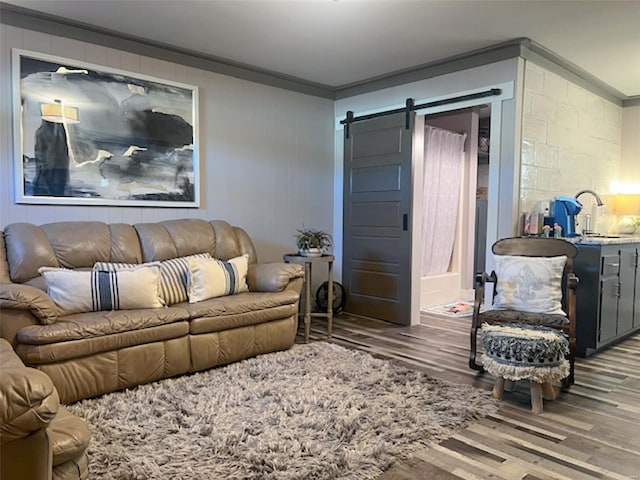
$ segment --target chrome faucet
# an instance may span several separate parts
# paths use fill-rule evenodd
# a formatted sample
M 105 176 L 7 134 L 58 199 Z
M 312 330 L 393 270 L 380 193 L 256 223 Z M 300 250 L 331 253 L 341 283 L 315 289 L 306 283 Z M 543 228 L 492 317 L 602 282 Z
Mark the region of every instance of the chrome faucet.
M 577 201 L 579 196 L 586 193 L 593 195 L 596 200 L 597 204 L 597 206 L 603 206 L 604 204 L 601 199 L 600 197 L 595 191 L 586 189 L 577 193 L 574 197 Z
M 595 191 L 586 189 L 577 193 L 574 197 L 577 201 L 579 196 L 586 193 L 593 195 L 596 200 L 598 206 L 602 206 L 604 205 L 600 197 Z M 586 213 L 585 218 L 585 225 L 583 229 L 583 235 L 595 234 L 591 229 L 591 215 Z

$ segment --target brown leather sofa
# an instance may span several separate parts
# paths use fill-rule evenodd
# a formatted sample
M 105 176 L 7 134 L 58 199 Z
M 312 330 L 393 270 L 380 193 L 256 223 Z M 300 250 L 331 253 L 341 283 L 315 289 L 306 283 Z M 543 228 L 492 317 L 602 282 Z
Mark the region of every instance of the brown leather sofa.
M 25 367 L 6 340 L 0 338 L 0 479 L 5 480 L 44 480 L 52 478 L 56 480 L 75 480 L 88 478 L 88 465 L 86 451 L 90 441 L 90 432 L 84 421 L 71 413 L 59 404 L 58 394 L 49 377 L 36 369 Z
M 24 223 L 9 224 L 0 235 L 0 336 L 8 341 L 24 363 L 45 373 L 52 381 L 63 404 L 140 384 L 233 362 L 263 353 L 286 349 L 294 343 L 297 325 L 298 300 L 303 280 L 303 270 L 300 265 L 279 263 L 258 264 L 255 248 L 246 232 L 223 221 L 183 219 L 133 225 L 96 222 L 59 222 L 40 226 Z M 64 267 L 74 269 L 91 269 L 96 262 L 145 263 L 192 255 L 198 253 L 208 253 L 215 258 L 226 260 L 245 254 L 249 255 L 248 292 L 215 298 L 192 304 L 185 302 L 162 308 L 65 314 L 47 294 L 44 279 L 37 273 L 40 267 Z

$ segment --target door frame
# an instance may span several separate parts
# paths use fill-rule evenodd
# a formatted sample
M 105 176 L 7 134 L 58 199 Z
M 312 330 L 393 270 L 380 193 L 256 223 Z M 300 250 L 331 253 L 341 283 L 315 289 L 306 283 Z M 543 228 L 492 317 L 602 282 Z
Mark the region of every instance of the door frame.
M 490 271 L 493 267 L 491 252 L 491 245 L 500 238 L 511 236 L 516 227 L 519 208 L 520 162 L 520 130 L 522 102 L 515 97 L 516 82 L 506 82 L 463 91 L 451 92 L 445 95 L 416 99 L 414 104 L 421 104 L 484 91 L 493 88 L 501 88 L 501 94 L 491 97 L 466 101 L 423 109 L 415 119 L 422 118 L 422 129 L 416 121 L 414 132 L 414 150 L 412 176 L 413 197 L 411 231 L 412 244 L 411 248 L 413 265 L 411 283 L 411 325 L 420 324 L 419 290 L 420 286 L 420 271 L 415 262 L 419 262 L 422 220 L 417 214 L 420 210 L 422 203 L 420 189 L 423 171 L 421 163 L 424 145 L 424 115 L 439 113 L 490 104 L 491 110 L 491 127 L 489 169 L 489 185 L 487 227 L 486 269 Z M 343 239 L 342 223 L 343 219 L 343 143 L 344 127 L 340 122 L 344 117 L 345 112 L 336 112 L 335 123 L 335 143 L 334 238 Z M 504 102 L 515 101 L 515 125 L 503 127 L 502 121 Z M 364 111 L 353 112 L 355 116 L 367 115 L 405 107 L 405 104 L 394 104 Z M 514 139 L 513 150 L 503 149 L 502 142 L 503 133 L 510 134 L 509 128 L 513 128 Z M 335 242 L 334 253 L 338 265 L 342 264 L 342 242 Z M 336 274 L 336 278 L 341 282 L 342 274 L 341 268 Z M 415 152 L 421 148 L 420 156 Z

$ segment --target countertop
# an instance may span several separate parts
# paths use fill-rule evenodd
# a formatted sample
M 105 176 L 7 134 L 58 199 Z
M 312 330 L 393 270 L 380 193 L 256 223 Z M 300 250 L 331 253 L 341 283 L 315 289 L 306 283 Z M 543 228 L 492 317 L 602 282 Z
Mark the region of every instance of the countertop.
M 568 240 L 577 245 L 609 245 L 633 243 L 640 243 L 640 236 L 637 232 L 636 234 L 617 234 L 609 236 L 605 236 L 601 237 L 597 236 L 576 237 Z

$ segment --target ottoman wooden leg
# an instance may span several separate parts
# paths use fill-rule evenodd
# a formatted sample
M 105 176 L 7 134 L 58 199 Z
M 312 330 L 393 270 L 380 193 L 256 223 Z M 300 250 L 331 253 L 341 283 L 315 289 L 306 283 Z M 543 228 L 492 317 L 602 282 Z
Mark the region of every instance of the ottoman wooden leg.
M 542 384 L 534 381 L 530 381 L 531 400 L 532 410 L 533 413 L 539 414 L 543 413 L 542 385 Z
M 504 391 L 505 379 L 501 377 L 497 377 L 492 392 L 492 396 L 498 400 L 502 400 Z
M 556 394 L 552 384 L 550 382 L 546 382 L 542 384 L 542 388 L 543 398 L 547 400 L 555 400 L 556 398 Z

